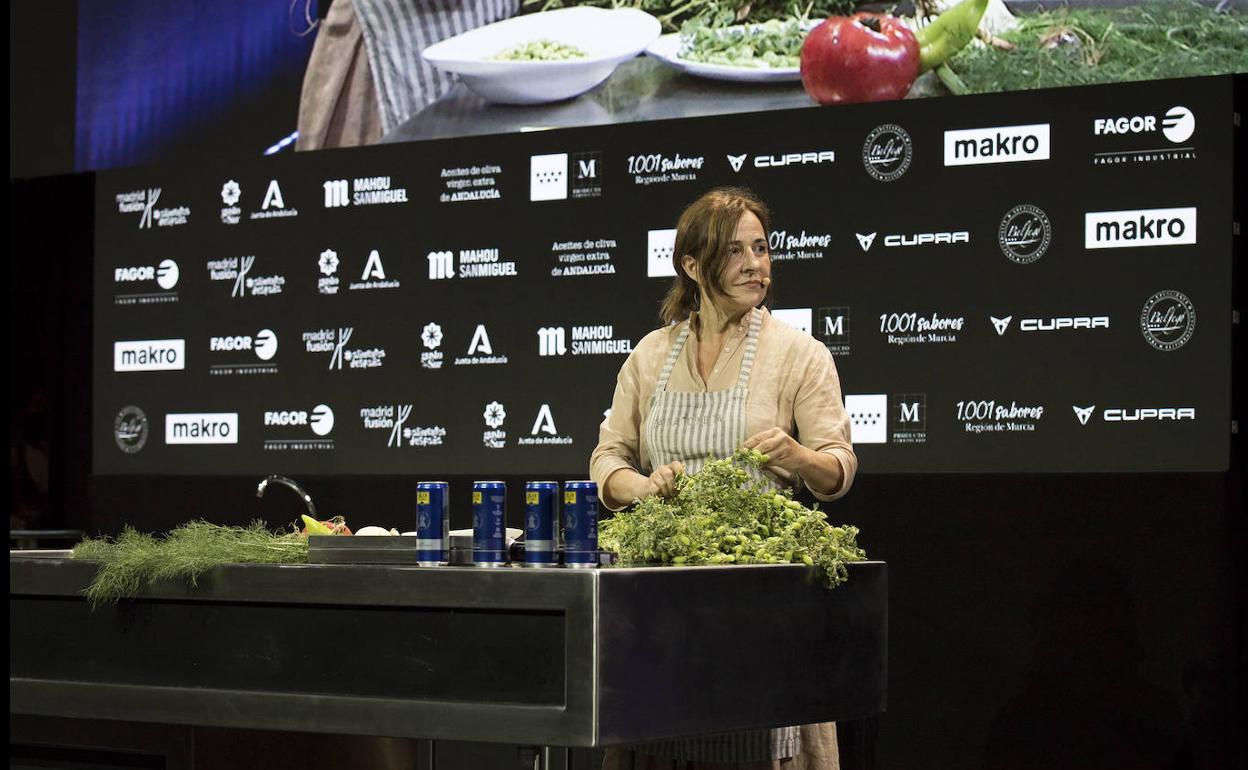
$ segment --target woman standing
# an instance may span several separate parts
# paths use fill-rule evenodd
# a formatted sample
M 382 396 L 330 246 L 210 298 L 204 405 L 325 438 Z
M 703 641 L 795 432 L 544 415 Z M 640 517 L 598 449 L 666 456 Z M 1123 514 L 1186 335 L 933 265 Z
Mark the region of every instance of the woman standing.
M 776 487 L 805 485 L 820 501 L 837 499 L 848 491 L 857 468 L 835 366 L 828 349 L 812 337 L 773 319 L 764 307 L 771 294 L 768 210 L 760 200 L 741 188 L 720 188 L 704 194 L 680 215 L 672 260 L 677 274 L 660 310 L 664 326 L 644 337 L 620 370 L 611 411 L 600 427 L 600 441 L 591 458 L 591 476 L 598 483 L 603 503 L 613 511 L 651 495 L 671 496 L 678 473 L 696 473 L 708 456 L 727 457 L 739 447 L 754 448 L 769 457 L 762 470 L 754 472 Z M 631 751 L 607 751 L 606 770 L 683 770 L 687 767 L 813 768 L 838 769 L 835 724 L 825 724 L 690 737 L 637 746 Z

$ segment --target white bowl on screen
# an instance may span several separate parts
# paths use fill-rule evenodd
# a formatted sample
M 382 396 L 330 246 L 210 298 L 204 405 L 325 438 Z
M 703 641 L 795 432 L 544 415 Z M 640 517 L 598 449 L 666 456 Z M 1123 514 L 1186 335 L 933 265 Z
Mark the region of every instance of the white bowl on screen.
M 636 56 L 660 35 L 661 25 L 655 17 L 636 9 L 606 9 L 591 7 L 576 7 L 520 16 L 484 26 L 440 42 L 423 50 L 423 58 L 438 69 L 458 75 L 471 90 L 489 101 L 506 104 L 537 104 L 568 99 L 591 89 L 606 80 L 620 63 Z M 554 61 L 504 61 L 491 58 L 508 48 L 539 40 L 549 40 L 576 47 L 587 54 L 585 58 Z

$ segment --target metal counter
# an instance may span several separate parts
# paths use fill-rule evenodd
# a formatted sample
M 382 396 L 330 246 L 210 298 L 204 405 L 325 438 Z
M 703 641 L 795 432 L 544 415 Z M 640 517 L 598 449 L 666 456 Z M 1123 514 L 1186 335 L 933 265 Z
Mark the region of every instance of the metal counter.
M 178 583 L 159 584 L 133 600 L 92 610 L 81 594 L 97 567 L 90 563 L 10 555 L 10 714 L 579 747 L 595 747 L 704 732 L 863 718 L 884 710 L 887 667 L 887 571 L 882 561 L 850 565 L 850 581 L 830 592 L 815 581 L 813 570 L 793 565 L 641 569 L 548 570 L 315 565 L 240 565 L 216 569 L 194 589 Z

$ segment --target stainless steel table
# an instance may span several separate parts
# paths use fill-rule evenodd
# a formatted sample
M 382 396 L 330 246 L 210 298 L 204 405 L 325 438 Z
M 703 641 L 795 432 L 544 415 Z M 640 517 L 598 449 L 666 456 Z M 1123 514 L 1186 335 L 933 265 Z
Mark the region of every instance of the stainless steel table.
M 315 565 L 240 565 L 214 570 L 195 590 L 176 582 L 153 587 L 134 600 L 92 610 L 81 594 L 97 567 L 92 563 L 10 554 L 10 715 L 378 735 L 574 747 L 597 747 L 714 731 L 863 718 L 884 710 L 887 669 L 887 574 L 884 562 L 851 564 L 849 582 L 829 592 L 802 566 L 554 570 Z

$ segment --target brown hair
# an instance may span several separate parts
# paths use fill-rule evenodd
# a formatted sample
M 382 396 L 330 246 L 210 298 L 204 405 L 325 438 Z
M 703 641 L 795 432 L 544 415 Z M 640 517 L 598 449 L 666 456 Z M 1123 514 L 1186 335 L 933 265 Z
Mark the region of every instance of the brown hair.
M 770 236 L 769 212 L 765 204 L 747 189 L 738 187 L 720 187 L 703 194 L 683 211 L 678 221 L 672 260 L 676 276 L 661 304 L 660 317 L 665 325 L 682 321 L 698 308 L 700 300 L 698 284 L 686 272 L 682 264 L 684 255 L 693 255 L 699 276 L 703 276 L 708 294 L 712 296 L 726 295 L 723 273 L 731 244 L 740 218 L 748 211 L 758 217 L 766 236 Z M 769 285 L 764 304 L 771 302 L 772 291 Z

